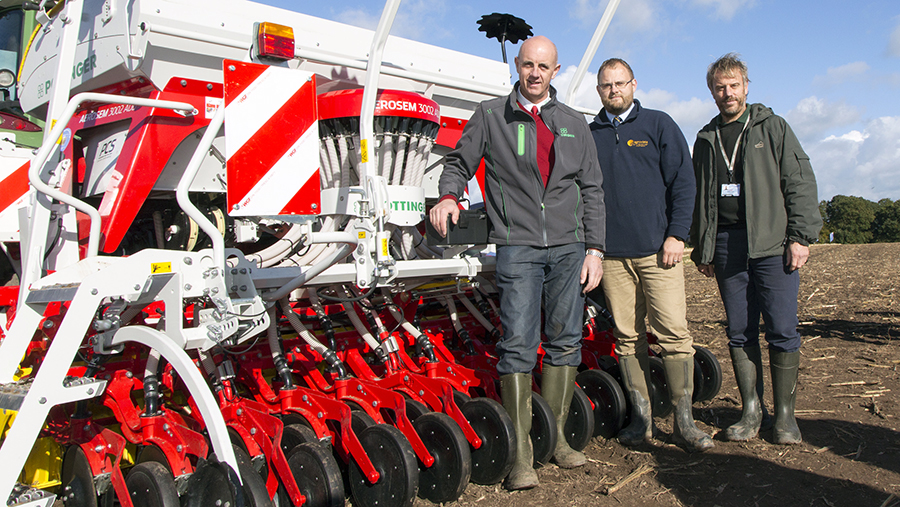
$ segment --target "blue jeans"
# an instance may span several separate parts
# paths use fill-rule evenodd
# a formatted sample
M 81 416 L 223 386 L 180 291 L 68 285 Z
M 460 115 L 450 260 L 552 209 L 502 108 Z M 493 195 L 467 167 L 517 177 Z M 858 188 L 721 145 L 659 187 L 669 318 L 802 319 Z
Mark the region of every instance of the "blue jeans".
M 585 256 L 584 243 L 544 248 L 525 246 L 498 246 L 495 274 L 500 296 L 500 314 L 503 331 L 503 337 L 497 347 L 499 358 L 497 368 L 500 375 L 516 373 L 531 373 L 536 364 L 538 347 L 542 345 L 545 352 L 544 363 L 556 366 L 578 366 L 581 362 L 581 346 L 584 299 L 580 282 L 580 275 Z M 541 345 L 541 331 L 542 299 L 546 341 Z
M 729 347 L 759 346 L 759 320 L 761 314 L 765 324 L 765 338 L 770 349 L 782 352 L 794 352 L 800 349 L 801 337 L 797 330 L 798 320 L 797 316 L 799 284 L 799 271 L 790 272 L 782 255 L 748 260 L 747 229 L 725 229 L 718 232 L 714 259 L 716 279 L 727 316 L 726 333 L 729 339 Z

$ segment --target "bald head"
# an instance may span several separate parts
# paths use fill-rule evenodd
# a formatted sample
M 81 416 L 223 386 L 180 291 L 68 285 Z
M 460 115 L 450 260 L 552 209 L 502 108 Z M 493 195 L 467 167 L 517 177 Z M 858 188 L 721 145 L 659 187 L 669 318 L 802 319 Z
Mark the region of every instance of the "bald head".
M 516 69 L 519 76 L 519 89 L 524 97 L 533 103 L 539 103 L 546 99 L 549 95 L 550 82 L 556 75 L 559 69 L 557 48 L 554 43 L 544 36 L 535 36 L 523 42 L 520 48 L 519 53 L 515 60 Z

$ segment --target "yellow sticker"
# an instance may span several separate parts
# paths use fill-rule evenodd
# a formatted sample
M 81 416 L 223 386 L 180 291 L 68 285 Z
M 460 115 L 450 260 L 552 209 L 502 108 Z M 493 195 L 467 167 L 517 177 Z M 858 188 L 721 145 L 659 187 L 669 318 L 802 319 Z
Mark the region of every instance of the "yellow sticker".
M 360 232 L 358 232 L 358 239 L 365 239 L 366 237 L 366 232 L 362 231 Z
M 363 163 L 367 163 L 368 161 L 367 139 L 362 139 L 360 142 L 361 158 L 361 162 Z
M 151 274 L 166 273 L 171 273 L 172 269 L 171 262 L 160 262 L 156 263 L 151 263 Z
M 382 238 L 381 242 L 382 250 L 382 256 L 387 257 L 389 252 L 388 247 L 388 239 L 386 238 Z

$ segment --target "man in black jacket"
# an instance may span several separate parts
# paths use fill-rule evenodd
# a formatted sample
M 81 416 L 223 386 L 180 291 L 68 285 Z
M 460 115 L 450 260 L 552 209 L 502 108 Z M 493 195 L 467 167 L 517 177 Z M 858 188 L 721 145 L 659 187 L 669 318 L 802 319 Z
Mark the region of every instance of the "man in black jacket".
M 439 187 L 442 198 L 430 211 L 430 221 L 441 235 L 446 234 L 448 216 L 455 224 L 459 215 L 458 200 L 483 158 L 485 165 L 486 208 L 491 224 L 490 242 L 497 244 L 495 277 L 500 294 L 500 309 L 503 337 L 497 347 L 503 404 L 514 421 L 517 438 L 517 459 L 505 485 L 512 490 L 538 486 L 530 437 L 532 372 L 541 340 L 541 311 L 543 306 L 545 334 L 541 392 L 556 416 L 559 439 L 553 458 L 560 467 L 571 468 L 585 464 L 585 455 L 568 447 L 563 431 L 575 386 L 574 379 L 581 361 L 580 346 L 585 293 L 598 285 L 602 276 L 602 254 L 605 240 L 602 183 L 595 147 L 582 115 L 558 102 L 550 82 L 559 69 L 555 44 L 540 35 L 524 42 L 515 61 L 519 79 L 510 95 L 482 102 L 473 113 L 455 150 L 446 156 Z
M 774 442 L 781 444 L 801 443 L 801 434 L 794 416 L 801 338 L 797 328 L 797 300 L 799 288 L 799 270 L 809 258 L 809 244 L 817 240 L 822 221 L 818 206 L 816 181 L 808 158 L 787 122 L 762 104 L 747 104 L 749 80 L 746 64 L 732 52 L 715 61 L 708 69 L 707 82 L 720 113 L 698 133 L 692 154 L 698 191 L 691 237 L 694 248 L 692 258 L 705 276 L 715 276 L 726 312 L 730 352 L 743 406 L 741 420 L 726 429 L 726 439 L 739 441 L 755 438 L 764 420 L 762 363 L 759 341 L 759 318 L 764 317 L 775 405 Z
M 653 427 L 648 389 L 649 365 L 646 318 L 662 349 L 670 400 L 675 408 L 673 439 L 692 451 L 705 451 L 714 447 L 711 438 L 695 426 L 692 414 L 693 375 L 693 342 L 687 326 L 683 263 L 684 243 L 690 227 L 695 195 L 694 175 L 687 143 L 677 124 L 664 112 L 644 108 L 633 98 L 636 82 L 631 67 L 622 59 L 615 58 L 604 61 L 598 72 L 598 91 L 604 106 L 590 126 L 596 144 L 603 176 L 608 238 L 602 287 L 615 324 L 616 350 L 624 386 L 631 403 L 631 424 L 618 433 L 621 444 L 633 446 L 651 440 Z

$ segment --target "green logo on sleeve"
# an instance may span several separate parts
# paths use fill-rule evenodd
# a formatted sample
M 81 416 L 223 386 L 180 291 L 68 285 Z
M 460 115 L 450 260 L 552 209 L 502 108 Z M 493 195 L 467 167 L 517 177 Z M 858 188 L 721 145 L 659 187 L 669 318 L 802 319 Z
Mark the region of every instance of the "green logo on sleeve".
M 564 127 L 560 127 L 559 132 L 561 137 L 571 137 L 573 138 L 577 136 L 568 133 L 568 129 Z

